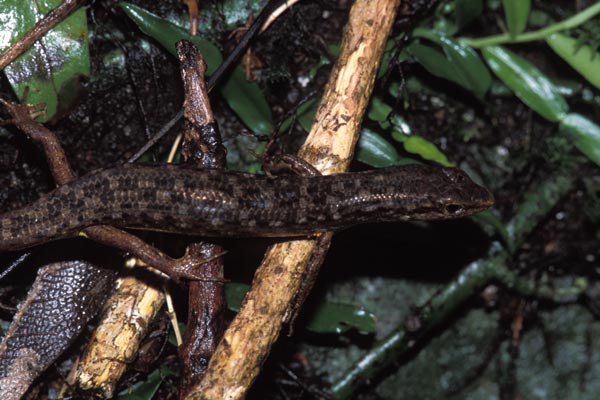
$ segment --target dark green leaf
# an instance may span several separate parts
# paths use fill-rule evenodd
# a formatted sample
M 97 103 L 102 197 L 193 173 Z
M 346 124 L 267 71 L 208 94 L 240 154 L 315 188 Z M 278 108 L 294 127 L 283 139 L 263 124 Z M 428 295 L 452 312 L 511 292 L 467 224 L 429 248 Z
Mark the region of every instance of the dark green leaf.
M 562 132 L 566 133 L 569 137 L 573 139 L 575 146 L 591 160 L 600 166 L 600 126 L 599 126 L 587 118 L 579 114 L 569 113 L 560 121 L 560 128 Z
M 526 60 L 515 54 L 499 46 L 489 46 L 482 49 L 484 58 L 494 73 L 526 104 L 536 112 L 549 121 L 556 122 L 563 118 L 568 111 L 568 106 L 565 100 L 557 91 L 551 81 L 534 66 Z
M 455 4 L 456 26 L 459 30 L 468 25 L 472 21 L 478 18 L 481 14 L 483 10 L 483 0 L 455 0 Z
M 520 33 L 522 33 L 526 27 L 531 5 L 531 0 L 503 0 L 504 11 L 508 29 L 511 37 L 514 37 Z
M 456 19 L 454 14 L 453 14 L 451 19 L 445 17 L 440 15 L 438 19 L 433 21 L 432 29 L 437 30 L 435 31 L 441 32 L 449 36 L 453 36 L 457 33 L 459 29 L 456 23 Z M 453 7 L 444 7 L 447 8 L 452 8 L 452 14 L 454 11 Z
M 298 107 L 294 115 L 290 116 L 283 121 L 279 127 L 279 131 L 282 132 L 286 131 L 291 126 L 292 122 L 296 119 L 307 132 L 309 131 L 317 109 L 318 104 L 320 99 L 313 98 L 305 102 Z
M 396 42 L 401 40 L 402 36 L 398 36 L 398 37 L 388 40 L 383 54 L 381 60 L 379 67 L 378 66 L 377 79 L 382 77 L 388 69 L 390 61 L 396 47 Z
M 4 72 L 18 98 L 22 98 L 25 88 L 29 88 L 27 102 L 31 104 L 46 103 L 46 114 L 38 119 L 43 122 L 50 119 L 62 110 L 69 108 L 75 100 L 79 91 L 81 78 L 89 76 L 90 71 L 87 23 L 85 9 L 79 9 L 51 30 L 35 45 L 4 68 Z M 3 33 L 0 51 L 6 49 L 26 32 L 40 19 L 52 9 L 61 4 L 61 0 L 40 0 L 35 2 L 15 0 L 0 0 L 0 21 Z
M 421 37 L 434 42 L 442 48 L 444 55 L 439 54 L 437 55 L 429 49 L 411 45 L 409 49 L 415 56 L 420 63 L 434 75 L 453 81 L 468 90 L 474 93 L 477 97 L 482 98 L 490 87 L 491 83 L 491 77 L 487 69 L 477 54 L 472 48 L 450 38 L 440 33 L 422 28 L 418 28 L 412 33 L 417 37 Z
M 319 59 L 317 63 L 316 63 L 309 69 L 308 76 L 310 80 L 312 80 L 316 77 L 317 73 L 320 69 L 322 67 L 326 65 L 330 65 L 331 61 L 328 55 L 324 54 L 321 54 Z
M 378 123 L 383 129 L 387 129 L 390 125 L 388 118 L 393 108 L 386 103 L 379 97 L 375 96 L 371 100 L 367 114 L 368 118 Z
M 138 6 L 124 2 L 118 3 L 124 11 L 136 24 L 140 30 L 157 41 L 168 51 L 177 58 L 176 43 L 181 40 L 187 40 L 192 42 L 200 51 L 207 65 L 207 75 L 211 75 L 222 62 L 222 57 L 218 49 L 210 42 L 198 36 L 193 36 L 186 30 L 165 20 L 154 14 Z
M 400 158 L 394 146 L 378 134 L 367 128 L 363 128 L 359 140 L 357 144 L 356 159 L 361 162 L 378 168 L 398 165 Z
M 249 290 L 251 286 L 245 284 L 239 283 L 231 282 L 225 284 L 225 295 L 228 309 L 232 311 L 237 312 L 240 310 L 244 297 Z
M 546 38 L 546 41 L 553 50 L 573 68 L 592 84 L 600 89 L 600 53 L 588 45 L 579 45 L 577 40 L 561 33 L 556 33 Z
M 534 9 L 530 11 L 528 20 L 529 26 L 532 28 L 540 29 L 552 24 L 554 21 L 552 17 L 548 12 Z
M 147 376 L 146 380 L 141 382 L 137 382 L 129 388 L 120 393 L 119 392 L 118 400 L 153 400 L 162 382 L 164 377 L 175 375 L 175 372 L 168 368 L 163 366 L 155 370 Z
M 422 44 L 418 42 L 413 42 L 408 48 L 410 52 L 421 65 L 429 72 L 433 75 L 456 83 L 462 86 L 464 82 L 451 65 L 449 61 L 443 53 L 431 46 Z
M 274 128 L 271 111 L 269 106 L 256 82 L 247 81 L 241 67 L 236 67 L 230 77 L 222 87 L 221 92 L 229 105 L 242 120 L 254 133 L 266 135 L 270 134 Z
M 314 105 L 305 112 L 299 115 L 298 120 L 300 124 L 306 132 L 310 132 L 312 125 L 314 122 L 315 116 L 318 109 L 318 106 L 320 102 L 320 99 L 316 99 Z
M 167 340 L 169 344 L 175 347 L 179 346 L 176 334 L 174 329 L 170 329 L 169 331 L 168 338 Z M 182 323 L 183 322 L 178 322 L 179 333 L 183 336 L 185 332 L 186 328 L 186 324 Z
M 222 87 L 221 91 L 227 102 L 234 111 L 253 132 L 259 134 L 270 134 L 273 129 L 273 123 L 270 108 L 257 84 L 246 80 L 244 74 L 238 66 L 227 81 Z M 123 2 L 119 4 L 130 18 L 139 26 L 142 31 L 155 39 L 172 54 L 176 56 L 176 43 L 183 39 L 192 41 L 200 50 L 208 66 L 207 72 L 210 76 L 222 61 L 222 56 L 216 47 L 210 42 L 196 36 L 192 36 L 185 30 L 137 6 Z
M 375 320 L 375 316 L 361 307 L 348 304 L 326 302 L 320 304 L 311 316 L 306 329 L 315 333 L 326 334 L 343 334 L 351 329 L 355 329 L 361 333 L 365 334 L 374 333 L 376 328 Z

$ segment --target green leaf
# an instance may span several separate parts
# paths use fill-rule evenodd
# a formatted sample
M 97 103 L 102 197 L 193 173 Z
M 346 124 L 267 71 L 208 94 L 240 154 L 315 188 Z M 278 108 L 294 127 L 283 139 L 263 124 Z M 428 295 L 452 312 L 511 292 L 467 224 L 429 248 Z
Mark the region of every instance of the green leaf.
M 426 160 L 434 161 L 444 166 L 454 166 L 440 150 L 433 143 L 418 135 L 412 135 L 405 139 L 403 143 L 404 148 L 407 152 L 418 155 Z
M 583 116 L 575 113 L 570 113 L 565 116 L 560 123 L 560 127 L 561 131 L 568 135 L 574 142 L 575 146 L 591 160 L 595 163 L 600 166 L 600 126 Z
M 410 125 L 409 125 L 404 118 L 397 114 L 393 114 L 390 120 L 392 127 L 391 135 L 393 139 L 399 142 L 403 142 L 412 134 Z
M 164 378 L 170 376 L 175 375 L 175 372 L 167 367 L 162 366 L 148 375 L 145 381 L 139 382 L 136 383 L 129 388 L 119 393 L 118 400 L 153 400 Z
M 318 109 L 318 105 L 320 104 L 320 98 L 315 100 L 315 104 L 304 112 L 299 115 L 298 120 L 300 124 L 306 132 L 310 132 L 315 119 L 316 114 Z
M 225 296 L 227 304 L 228 309 L 234 312 L 238 312 L 240 310 L 245 294 L 250 290 L 250 286 L 246 284 L 239 283 L 233 282 L 229 282 L 225 284 Z
M 230 77 L 222 87 L 221 92 L 229 105 L 242 120 L 254 133 L 266 135 L 271 133 L 274 129 L 274 125 L 270 108 L 264 96 L 256 82 L 246 80 L 243 70 L 238 66 L 234 70 Z
M 443 51 L 443 55 L 430 47 L 413 43 L 408 49 L 422 65 L 430 72 L 435 75 L 452 81 L 472 92 L 479 98 L 483 97 L 491 85 L 491 77 L 487 69 L 475 51 L 470 47 L 464 44 L 454 40 L 438 32 L 422 28 L 416 28 L 412 34 L 416 37 L 420 37 L 432 41 L 441 47 Z
M 389 68 L 389 64 L 397 46 L 397 42 L 402 39 L 403 35 L 396 36 L 398 37 L 390 39 L 386 42 L 386 46 L 379 65 L 377 75 L 377 79 L 381 78 Z
M 270 108 L 257 84 L 246 80 L 242 70 L 238 66 L 221 88 L 221 92 L 229 105 L 242 120 L 255 134 L 268 134 L 272 132 L 274 126 Z M 208 66 L 207 75 L 211 75 L 222 61 L 222 57 L 218 49 L 210 42 L 196 36 L 191 36 L 186 30 L 171 23 L 139 7 L 122 1 L 120 5 L 125 12 L 138 26 L 142 31 L 156 40 L 167 50 L 176 57 L 176 43 L 180 40 L 190 40 L 199 48 Z
M 125 2 L 120 2 L 119 5 L 124 11 L 136 24 L 142 32 L 156 40 L 159 43 L 168 51 L 177 58 L 176 43 L 181 40 L 187 40 L 192 42 L 200 51 L 207 65 L 207 75 L 210 76 L 222 62 L 223 59 L 220 52 L 217 47 L 210 42 L 198 36 L 193 36 L 186 30 L 136 5 Z
M 342 334 L 354 328 L 362 334 L 367 334 L 374 333 L 376 329 L 376 322 L 374 314 L 367 311 L 363 308 L 358 306 L 347 304 L 328 302 L 324 302 L 319 305 L 310 317 L 309 321 L 305 328 L 312 332 L 322 334 Z
M 598 88 L 600 88 L 600 53 L 588 45 L 580 45 L 576 39 L 560 33 L 556 33 L 546 38 L 546 41 L 553 50 L 574 69 L 582 75 L 585 79 Z
M 306 101 L 296 108 L 296 112 L 292 115 L 288 117 L 281 123 L 279 128 L 279 132 L 287 131 L 296 118 L 303 128 L 308 132 L 310 129 L 315 116 L 320 99 L 314 98 Z
M 356 159 L 361 162 L 378 168 L 398 165 L 400 161 L 400 157 L 393 145 L 386 140 L 382 136 L 367 128 L 363 128 L 359 140 L 357 144 Z
M 408 48 L 410 53 L 412 54 L 418 63 L 422 65 L 425 69 L 433 75 L 456 83 L 463 86 L 463 82 L 460 76 L 456 72 L 444 54 L 440 51 L 428 45 L 422 44 L 418 42 L 413 42 Z
M 171 345 L 175 347 L 179 346 L 178 345 L 177 340 L 174 329 L 170 329 L 168 335 L 167 342 Z M 178 322 L 179 333 L 183 336 L 185 333 L 186 328 L 186 324 L 181 322 Z
M 472 21 L 478 18 L 481 14 L 483 10 L 483 0 L 455 0 L 455 4 L 456 26 L 459 30 L 468 25 Z
M 390 124 L 388 120 L 389 115 L 392 111 L 392 107 L 383 101 L 380 97 L 374 96 L 371 101 L 369 107 L 367 115 L 369 119 L 379 123 L 380 126 L 384 129 L 389 128 Z
M 503 6 L 508 29 L 510 36 L 514 38 L 515 36 L 524 31 L 525 27 L 526 27 L 531 5 L 531 0 L 503 0 Z
M 311 81 L 315 78 L 320 68 L 326 65 L 330 65 L 331 61 L 328 55 L 326 54 L 320 54 L 319 60 L 309 69 L 308 76 Z
M 516 95 L 520 99 L 532 109 L 546 119 L 552 122 L 556 122 L 562 119 L 568 111 L 568 106 L 565 100 L 558 92 L 550 80 L 544 75 L 534 66 L 526 60 L 504 48 L 499 46 L 489 46 L 482 49 L 482 53 L 486 61 L 492 70 Z
M 89 76 L 90 70 L 87 22 L 84 8 L 76 11 L 67 18 L 58 24 L 32 47 L 7 66 L 3 70 L 18 98 L 22 99 L 25 88 L 29 88 L 27 103 L 32 104 L 46 103 L 46 114 L 38 119 L 43 122 L 53 118 L 57 113 L 70 107 L 79 95 L 81 78 Z M 0 0 L 0 23 L 3 32 L 0 51 L 7 49 L 48 12 L 63 2 L 59 0 L 22 1 L 18 0 Z

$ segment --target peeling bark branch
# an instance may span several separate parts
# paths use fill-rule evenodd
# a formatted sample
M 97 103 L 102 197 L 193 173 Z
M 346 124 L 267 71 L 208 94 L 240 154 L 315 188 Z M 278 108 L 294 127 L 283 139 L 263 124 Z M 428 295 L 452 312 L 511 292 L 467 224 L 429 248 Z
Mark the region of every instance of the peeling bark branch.
M 301 285 L 306 266 L 315 248 L 315 240 L 296 240 L 275 245 L 269 250 L 255 275 L 252 288 L 244 300 L 244 304 L 225 334 L 210 362 L 206 374 L 200 383 L 190 394 L 189 398 L 206 400 L 241 399 L 257 376 L 272 346 L 293 309 L 293 302 Z M 373 87 L 376 73 L 400 0 L 356 0 L 350 12 L 350 17 L 345 29 L 339 58 L 332 72 L 310 134 L 299 155 L 325 174 L 341 172 L 348 167 L 358 135 L 361 121 Z
M 77 387 L 82 390 L 109 398 L 113 397 L 116 385 L 129 364 L 134 361 L 140 343 L 149 331 L 151 323 L 158 314 L 164 303 L 164 294 L 160 288 L 163 282 L 158 276 L 147 270 L 138 269 L 137 272 L 145 276 L 141 277 L 133 275 L 123 277 L 118 280 L 116 289 L 105 305 L 105 312 L 92 336 L 79 364 L 74 366 Z

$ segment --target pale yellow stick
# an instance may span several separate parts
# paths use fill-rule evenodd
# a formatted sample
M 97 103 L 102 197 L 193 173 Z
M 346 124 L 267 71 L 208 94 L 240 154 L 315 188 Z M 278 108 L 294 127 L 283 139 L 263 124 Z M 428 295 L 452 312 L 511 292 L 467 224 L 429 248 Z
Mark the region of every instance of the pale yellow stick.
M 190 392 L 189 399 L 218 400 L 242 399 L 259 372 L 290 311 L 291 304 L 300 286 L 304 270 L 316 243 L 311 240 L 300 240 L 278 244 L 270 249 L 255 275 L 251 291 L 247 294 L 241 309 L 226 332 L 209 364 L 206 374 L 200 384 Z M 361 121 L 372 90 L 376 73 L 395 14 L 399 0 L 357 0 L 352 7 L 344 35 L 339 58 L 332 72 L 310 134 L 299 155 L 318 168 L 322 173 L 329 174 L 345 170 L 351 158 L 358 135 Z

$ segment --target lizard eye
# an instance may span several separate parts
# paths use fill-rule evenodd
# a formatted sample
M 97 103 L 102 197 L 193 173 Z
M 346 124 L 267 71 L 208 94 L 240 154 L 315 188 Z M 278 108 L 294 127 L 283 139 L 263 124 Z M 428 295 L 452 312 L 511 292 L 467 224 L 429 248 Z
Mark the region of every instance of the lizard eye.
M 454 215 L 462 213 L 464 210 L 462 206 L 454 204 L 451 204 L 446 207 L 446 211 L 450 214 L 452 214 Z

